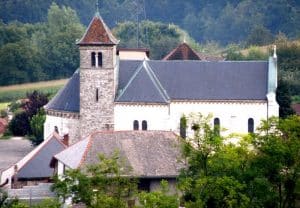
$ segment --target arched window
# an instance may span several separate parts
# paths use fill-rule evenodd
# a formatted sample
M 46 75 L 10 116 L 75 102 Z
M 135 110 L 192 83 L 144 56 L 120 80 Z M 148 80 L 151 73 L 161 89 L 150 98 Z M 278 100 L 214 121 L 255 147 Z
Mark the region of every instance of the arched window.
M 93 52 L 91 54 L 91 66 L 95 67 L 96 65 L 96 54 L 97 53 Z
M 98 66 L 102 67 L 102 54 L 100 51 L 98 54 L 98 58 L 97 56 L 98 60 Z
M 139 130 L 139 122 L 136 120 L 134 120 L 133 125 L 133 130 Z
M 220 133 L 220 119 L 218 118 L 214 118 L 214 130 L 217 135 L 221 134 Z
M 248 121 L 248 133 L 254 133 L 254 122 L 253 118 L 249 118 Z
M 142 123 L 142 130 L 147 130 L 147 121 L 143 120 Z

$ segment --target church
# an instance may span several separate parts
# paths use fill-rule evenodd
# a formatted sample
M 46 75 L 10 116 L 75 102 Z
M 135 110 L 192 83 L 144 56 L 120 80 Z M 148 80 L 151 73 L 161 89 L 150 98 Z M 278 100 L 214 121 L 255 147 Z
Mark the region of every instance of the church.
M 117 50 L 118 42 L 99 14 L 97 13 L 93 18 L 83 36 L 77 43 L 80 53 L 80 67 L 73 75 L 68 82 L 45 107 L 47 115 L 44 127 L 44 138 L 47 138 L 54 130 L 62 136 L 68 135 L 71 145 L 94 132 L 101 131 L 119 131 L 138 130 L 147 131 L 151 130 L 170 131 L 180 134 L 180 118 L 193 112 L 213 116 L 211 123 L 227 130 L 222 134 L 254 132 L 262 119 L 266 119 L 272 116 L 278 116 L 279 108 L 275 98 L 277 83 L 277 59 L 275 49 L 274 55 L 265 61 L 233 61 L 198 59 L 196 52 L 191 49 L 180 51 L 185 53 L 186 58 L 182 59 L 178 56 L 178 50 L 174 50 L 162 60 L 149 60 L 147 50 Z
M 44 137 L 45 141 L 19 161 L 0 173 L 0 186 L 7 187 L 9 191 L 9 195 L 18 197 L 27 195 L 24 199 L 31 197 L 28 187 L 32 190 L 37 189 L 38 197 L 43 197 L 41 193 L 48 197 L 53 195 L 49 188 L 53 174 L 63 174 L 66 169 L 84 168 L 99 161 L 96 156 L 100 153 L 110 156 L 116 149 L 120 150 L 121 157 L 125 159 L 132 168 L 131 175 L 139 179 L 141 188 L 150 191 L 157 188 L 161 179 L 166 179 L 172 187 L 176 187 L 176 178 L 184 164 L 180 159 L 180 119 L 192 113 L 200 113 L 204 115 L 212 115 L 211 126 L 217 125 L 226 130 L 221 134 L 240 133 L 245 134 L 254 132 L 260 121 L 279 114 L 279 107 L 276 101 L 277 75 L 277 59 L 275 47 L 273 56 L 265 61 L 227 61 L 198 54 L 185 43 L 181 44 L 167 55 L 163 60 L 149 60 L 149 50 L 143 49 L 118 49 L 118 41 L 97 12 L 83 36 L 77 43 L 80 53 L 80 67 L 73 75 L 66 84 L 46 106 L 46 120 L 44 124 Z M 191 126 L 188 126 L 186 134 L 192 133 Z

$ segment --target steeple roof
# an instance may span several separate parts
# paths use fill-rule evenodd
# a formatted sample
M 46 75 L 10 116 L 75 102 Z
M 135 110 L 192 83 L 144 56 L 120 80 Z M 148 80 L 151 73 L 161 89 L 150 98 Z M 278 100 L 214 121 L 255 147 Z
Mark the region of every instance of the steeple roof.
M 81 39 L 77 44 L 80 45 L 114 45 L 118 44 L 119 41 L 115 38 L 110 30 L 107 26 L 98 12 L 97 12 L 90 23 L 85 33 Z

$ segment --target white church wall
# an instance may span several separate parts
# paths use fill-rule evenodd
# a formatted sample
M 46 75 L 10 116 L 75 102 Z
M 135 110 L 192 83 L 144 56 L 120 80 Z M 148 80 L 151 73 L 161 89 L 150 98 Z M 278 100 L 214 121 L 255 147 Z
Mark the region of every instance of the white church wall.
M 222 129 L 223 128 L 227 130 L 222 133 L 225 135 L 232 133 L 248 133 L 248 119 L 251 118 L 254 120 L 254 130 L 259 126 L 262 119 L 267 119 L 267 102 L 261 101 L 254 102 L 253 100 L 248 102 L 173 102 L 169 105 L 162 106 L 158 105 L 133 105 L 115 104 L 115 130 L 133 130 L 133 120 L 139 120 L 139 129 L 141 129 L 142 120 L 146 120 L 148 125 L 148 130 L 173 130 L 179 134 L 179 123 L 180 119 L 183 114 L 187 116 L 191 113 L 200 113 L 206 116 L 212 113 L 213 117 L 211 123 L 213 125 L 213 118 L 219 118 Z
M 114 112 L 115 112 L 114 118 L 115 124 L 115 130 L 133 130 L 133 123 L 136 119 L 139 123 L 139 128 L 141 131 L 142 127 L 142 122 L 143 120 L 147 121 L 147 129 L 150 130 L 170 130 L 169 123 L 169 116 L 168 112 L 169 110 L 168 105 L 133 105 L 115 104 Z
M 170 123 L 171 127 L 174 131 L 179 132 L 179 123 L 180 119 L 183 114 L 187 116 L 192 112 L 196 113 L 199 112 L 203 115 L 208 116 L 206 115 L 212 114 L 213 116 L 211 124 L 213 124 L 213 118 L 219 118 L 221 127 L 227 129 L 223 134 L 227 135 L 231 133 L 248 133 L 248 119 L 253 117 L 254 123 L 254 130 L 258 127 L 262 119 L 267 119 L 267 102 L 172 102 L 170 108 Z
M 77 141 L 79 140 L 79 119 L 74 118 L 58 117 L 60 116 L 47 115 L 46 118 L 46 120 L 44 124 L 44 138 L 47 138 L 55 130 L 55 126 L 57 126 L 59 135 L 62 136 L 64 136 L 64 134 L 69 134 L 70 144 L 72 144 Z

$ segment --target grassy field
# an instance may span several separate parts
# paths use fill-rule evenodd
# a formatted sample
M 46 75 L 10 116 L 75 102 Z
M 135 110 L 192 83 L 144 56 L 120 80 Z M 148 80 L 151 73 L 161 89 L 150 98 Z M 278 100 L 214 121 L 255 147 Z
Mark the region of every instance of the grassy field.
M 23 84 L 6 86 L 0 87 L 0 108 L 6 103 L 20 99 L 26 97 L 26 93 L 31 92 L 35 90 L 37 90 L 43 93 L 48 94 L 52 96 L 66 83 L 67 79 L 63 79 L 59 80 L 47 81 L 42 82 L 32 83 Z
M 5 110 L 7 107 L 9 103 L 5 102 L 6 103 L 0 103 L 0 111 L 3 110 Z

